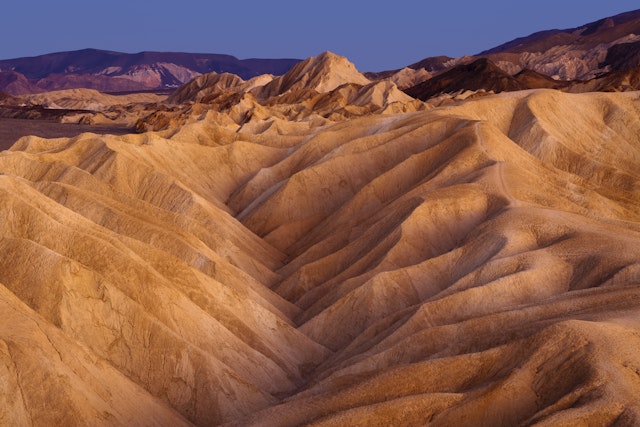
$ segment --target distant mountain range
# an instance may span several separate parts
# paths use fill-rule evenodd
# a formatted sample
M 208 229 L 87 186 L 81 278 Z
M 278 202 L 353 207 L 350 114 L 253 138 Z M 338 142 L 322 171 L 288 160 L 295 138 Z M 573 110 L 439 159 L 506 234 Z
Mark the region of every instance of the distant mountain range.
M 202 74 L 213 72 L 228 72 L 246 79 L 263 74 L 282 75 L 301 60 L 295 59 L 247 59 L 241 60 L 229 55 L 161 52 L 144 52 L 132 54 L 92 49 L 85 49 L 76 51 L 55 53 L 33 57 L 0 60 L 0 90 L 14 95 L 77 88 L 88 88 L 106 92 L 133 91 L 175 88 Z
M 466 90 L 483 90 L 496 92 L 534 88 L 563 88 L 606 76 L 608 84 L 601 82 L 580 87 L 601 87 L 612 90 L 633 86 L 623 74 L 640 66 L 640 9 L 603 19 L 574 28 L 546 30 L 513 40 L 475 55 L 455 58 L 445 56 L 429 57 L 401 69 L 364 74 L 371 81 L 390 80 L 413 97 L 424 100 L 442 93 L 453 93 Z M 95 89 L 104 92 L 128 92 L 177 88 L 199 76 L 214 73 L 236 75 L 244 81 L 263 74 L 282 76 L 302 61 L 295 59 L 250 59 L 240 60 L 230 55 L 148 52 L 130 54 L 90 49 L 56 53 L 41 56 L 0 61 L 0 91 L 16 95 L 77 88 Z M 213 79 L 208 76 L 200 85 Z

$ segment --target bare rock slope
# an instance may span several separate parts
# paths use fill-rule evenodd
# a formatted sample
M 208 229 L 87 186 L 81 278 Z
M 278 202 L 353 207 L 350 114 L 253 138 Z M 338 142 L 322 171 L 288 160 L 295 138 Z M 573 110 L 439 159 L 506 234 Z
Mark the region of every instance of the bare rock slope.
M 354 108 L 374 101 L 384 90 L 367 82 L 323 78 L 302 104 L 294 73 L 253 92 L 223 94 L 228 110 L 206 109 L 180 126 L 137 135 L 44 139 L 26 136 L 0 155 L 0 320 L 1 424 L 218 425 L 510 425 L 639 424 L 640 297 L 640 99 L 637 92 L 571 94 L 548 90 L 528 90 L 488 96 L 430 110 L 378 111 L 333 119 L 312 114 L 325 108 Z M 298 75 L 309 86 L 314 67 Z M 393 105 L 408 105 L 414 101 L 398 98 Z

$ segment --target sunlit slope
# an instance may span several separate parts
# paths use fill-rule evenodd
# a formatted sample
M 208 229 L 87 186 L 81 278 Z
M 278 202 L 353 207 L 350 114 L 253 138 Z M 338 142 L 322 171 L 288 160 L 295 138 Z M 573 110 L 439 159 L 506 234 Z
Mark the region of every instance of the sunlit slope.
M 635 420 L 638 358 L 631 353 L 621 359 L 614 348 L 634 345 L 640 260 L 638 170 L 640 125 L 638 95 L 566 95 L 551 91 L 534 91 L 486 98 L 447 109 L 388 118 L 365 118 L 332 127 L 300 147 L 286 159 L 254 177 L 230 200 L 243 223 L 290 256 L 291 261 L 279 271 L 284 279 L 272 288 L 304 310 L 295 320 L 304 333 L 336 353 L 316 371 L 308 390 L 254 420 L 276 417 L 277 423 L 296 423 L 324 417 L 329 424 L 341 425 L 372 419 L 384 424 L 433 422 L 507 424 L 536 419 L 565 420 L 579 417 Z M 567 413 L 557 412 L 574 406 L 580 400 L 585 408 Z

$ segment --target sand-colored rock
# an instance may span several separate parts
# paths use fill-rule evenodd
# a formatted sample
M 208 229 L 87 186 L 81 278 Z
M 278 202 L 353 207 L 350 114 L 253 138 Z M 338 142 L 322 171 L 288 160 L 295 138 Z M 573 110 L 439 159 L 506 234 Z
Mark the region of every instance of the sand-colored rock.
M 245 81 L 238 76 L 228 73 L 216 74 L 218 73 L 209 73 L 194 79 L 179 88 L 167 99 L 167 103 L 178 104 L 193 101 L 209 102 L 207 98 L 214 99 L 215 95 L 219 95 L 223 93 L 242 93 L 247 92 L 257 87 L 261 87 L 267 84 L 273 80 L 275 76 L 264 74 Z
M 241 85 L 245 81 L 233 74 L 227 73 L 219 74 L 214 72 L 200 76 L 192 80 L 187 84 L 182 86 L 167 99 L 167 102 L 178 104 L 190 101 L 197 101 L 208 95 L 226 91 Z
M 5 425 L 164 425 L 189 426 L 189 422 L 167 406 L 159 399 L 155 399 L 107 362 L 80 345 L 26 305 L 4 286 L 0 286 L 0 379 L 0 408 L 0 424 Z
M 370 83 L 368 79 L 358 71 L 348 59 L 330 52 L 325 52 L 317 56 L 308 59 L 297 64 L 288 72 L 282 76 L 278 77 L 263 87 L 254 89 L 253 92 L 259 100 L 302 89 L 315 91 L 321 93 L 329 92 L 346 83 L 353 83 L 363 85 Z

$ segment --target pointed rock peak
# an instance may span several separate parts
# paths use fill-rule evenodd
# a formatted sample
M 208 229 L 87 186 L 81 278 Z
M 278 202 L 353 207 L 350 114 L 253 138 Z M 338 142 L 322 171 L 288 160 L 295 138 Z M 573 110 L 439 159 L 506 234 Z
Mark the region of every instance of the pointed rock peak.
M 513 77 L 489 59 L 484 57 L 475 60 L 472 62 L 456 66 L 445 72 L 435 77 L 434 79 L 444 79 L 456 76 L 485 76 L 504 77 L 509 79 Z
M 307 60 L 303 61 L 315 66 L 322 66 L 326 65 L 330 66 L 335 65 L 341 65 L 351 67 L 355 70 L 356 68 L 346 57 L 338 55 L 330 51 L 326 51 L 316 56 L 308 58 Z
M 488 59 L 483 57 L 476 60 L 468 64 L 461 66 L 461 68 L 473 72 L 495 71 L 500 73 L 504 73 L 504 71 L 498 67 L 495 63 Z
M 343 56 L 338 55 L 330 51 L 325 51 L 316 56 L 308 58 L 307 61 L 316 61 L 314 62 L 323 61 L 344 61 L 349 62 L 347 58 Z
M 302 61 L 292 68 L 308 69 L 308 68 L 336 63 L 343 62 L 351 64 L 346 57 L 341 56 L 329 51 L 324 51 L 318 55 L 310 57 Z
M 327 51 L 317 56 L 309 58 L 295 65 L 289 72 L 273 81 L 260 90 L 257 97 L 264 98 L 280 95 L 289 91 L 304 90 L 314 90 L 320 93 L 327 93 L 342 85 L 352 83 L 362 85 L 372 83 L 364 75 L 360 73 L 352 63 L 346 58 Z
M 341 83 L 333 87 L 328 88 L 313 88 L 321 92 L 327 92 L 342 84 L 348 83 L 365 84 L 371 83 L 364 75 L 359 72 L 353 63 L 349 61 L 346 57 L 338 55 L 329 51 L 325 51 L 319 55 L 311 57 L 294 67 L 290 72 L 292 74 L 320 74 L 326 76 L 325 82 L 330 81 L 334 77 L 340 79 Z

